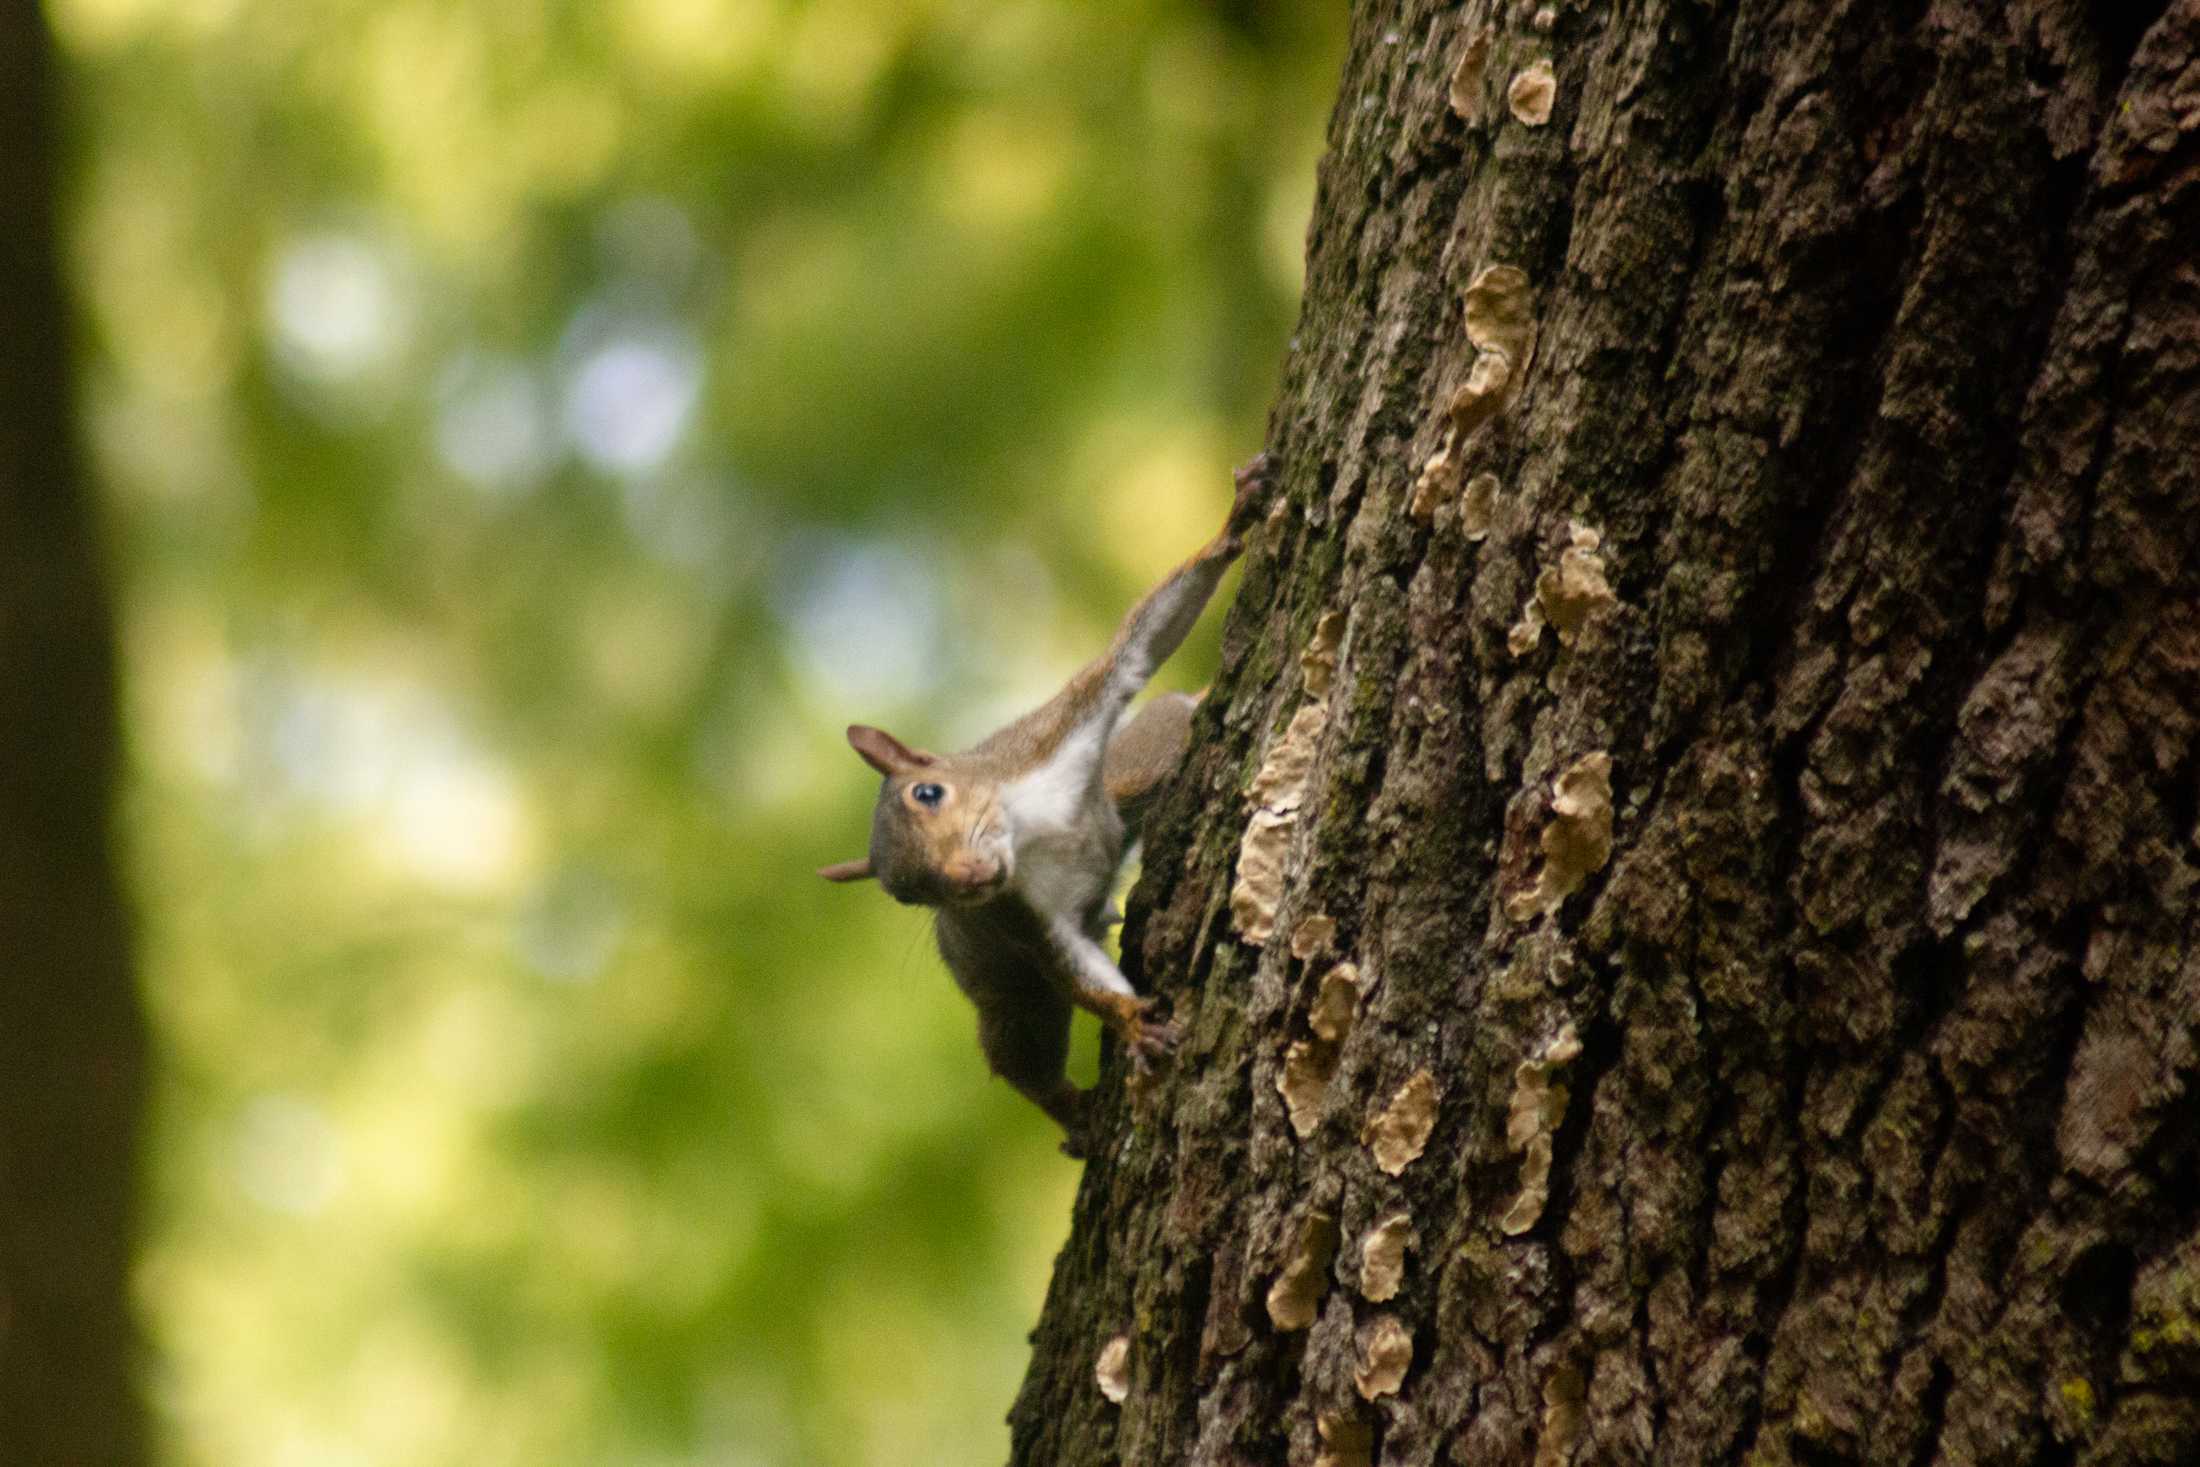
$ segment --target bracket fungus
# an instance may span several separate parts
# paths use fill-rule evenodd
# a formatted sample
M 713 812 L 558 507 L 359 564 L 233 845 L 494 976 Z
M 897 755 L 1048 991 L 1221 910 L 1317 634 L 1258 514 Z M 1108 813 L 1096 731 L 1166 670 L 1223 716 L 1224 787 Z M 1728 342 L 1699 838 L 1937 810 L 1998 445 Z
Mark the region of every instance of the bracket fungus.
M 1480 94 L 1494 33 L 1490 28 L 1484 27 L 1467 38 L 1449 80 L 1448 99 L 1452 112 L 1471 124 L 1479 120 Z
M 1413 1351 L 1412 1336 L 1397 1316 L 1385 1313 L 1377 1316 L 1357 1331 L 1358 1359 L 1355 1370 L 1355 1387 L 1362 1398 L 1371 1401 L 1397 1392 L 1411 1366 Z
M 1328 950 L 1333 943 L 1337 929 L 1335 920 L 1325 914 L 1315 914 L 1302 919 L 1294 928 L 1291 936 L 1290 950 L 1293 957 L 1301 961 L 1306 961 Z
M 1328 718 L 1325 704 L 1311 703 L 1301 707 L 1270 750 L 1248 793 L 1255 807 L 1242 840 L 1235 883 L 1231 895 L 1231 911 L 1241 937 L 1259 946 L 1272 937 L 1277 905 L 1282 895 L 1284 865 L 1291 837 L 1297 825 L 1319 740 Z
M 1555 630 L 1562 646 L 1573 647 L 1591 618 L 1619 604 L 1605 574 L 1600 532 L 1576 522 L 1570 525 L 1569 544 L 1561 551 L 1556 564 L 1539 574 L 1535 596 L 1545 619 Z
M 1457 466 L 1448 441 L 1424 463 L 1408 504 L 1408 516 L 1419 523 L 1425 524 L 1433 520 L 1438 504 L 1450 494 L 1457 479 Z
M 1302 686 L 1314 700 L 1299 708 L 1282 734 L 1273 742 L 1248 792 L 1254 808 L 1243 837 L 1230 902 L 1233 920 L 1240 936 L 1253 945 L 1264 945 L 1273 934 L 1277 906 L 1282 894 L 1284 865 L 1328 717 L 1326 699 L 1334 676 L 1344 624 L 1342 611 L 1323 614 L 1301 658 Z
M 1324 1413 L 1317 1417 L 1317 1432 L 1321 1446 L 1313 1467 L 1370 1467 L 1373 1447 L 1372 1426 L 1358 1417 L 1341 1413 Z
M 1486 538 L 1494 517 L 1499 481 L 1494 473 L 1484 472 L 1470 479 L 1465 486 L 1461 503 L 1461 524 L 1466 538 L 1471 542 L 1479 542 Z
M 1535 1467 L 1559 1467 L 1568 1462 L 1585 1423 L 1586 1384 L 1579 1369 L 1570 1364 L 1558 1368 L 1546 1379 L 1543 1390 L 1545 1408 L 1534 1460 Z
M 1582 1052 L 1575 1027 L 1569 1022 L 1531 1059 L 1522 1061 L 1516 1068 L 1514 1088 L 1508 1110 L 1507 1140 L 1512 1149 L 1523 1153 L 1519 1192 L 1500 1222 L 1500 1228 L 1507 1236 L 1517 1236 L 1535 1225 L 1547 1202 L 1555 1133 L 1565 1113 L 1569 1091 L 1558 1079 L 1565 1067 Z
M 1396 1092 L 1384 1110 L 1369 1120 L 1363 1131 L 1362 1140 L 1370 1148 L 1378 1169 L 1395 1177 L 1423 1153 L 1437 1116 L 1440 1094 L 1433 1075 L 1425 1068 L 1416 1072 Z
M 1121 1404 L 1127 1397 L 1129 1389 L 1128 1360 L 1130 1341 L 1128 1335 L 1118 1334 L 1109 1340 L 1100 1350 L 1095 1363 L 1095 1378 L 1104 1397 L 1112 1403 Z
M 1524 368 L 1533 334 L 1532 303 L 1527 274 L 1517 266 L 1494 263 L 1479 270 L 1465 291 L 1466 326 L 1471 343 L 1484 352 L 1498 352 Z
M 1527 274 L 1515 265 L 1487 265 L 1475 275 L 1465 291 L 1466 333 L 1478 352 L 1465 383 L 1455 392 L 1449 404 L 1453 445 L 1463 442 L 1514 398 L 1525 378 L 1534 347 L 1531 292 Z
M 1611 858 L 1613 820 L 1610 754 L 1601 750 L 1578 757 L 1553 783 L 1552 816 L 1540 835 L 1543 861 L 1532 884 L 1507 896 L 1505 910 L 1512 921 L 1526 921 L 1555 910 Z
M 1355 964 L 1339 963 L 1324 977 L 1308 1016 L 1312 1038 L 1294 1041 L 1288 1048 L 1275 1086 L 1285 1102 L 1292 1130 L 1301 1140 L 1309 1136 L 1317 1125 L 1337 1066 L 1340 1049 L 1356 1015 L 1360 992 L 1359 971 Z
M 1311 698 L 1324 698 L 1328 695 L 1336 666 L 1345 623 L 1345 612 L 1333 609 L 1324 612 L 1318 620 L 1312 636 L 1300 659 L 1303 689 Z
M 1402 1211 L 1388 1216 L 1367 1233 L 1361 1244 L 1360 1293 L 1371 1302 L 1385 1302 L 1395 1297 L 1402 1285 L 1405 1257 L 1413 1232 L 1410 1216 Z
M 1551 61 L 1544 57 L 1514 76 L 1507 92 L 1507 103 L 1513 117 L 1524 125 L 1538 127 L 1548 124 L 1555 97 L 1555 75 Z
M 1272 1325 L 1281 1332 L 1291 1332 L 1311 1327 L 1329 1282 L 1329 1271 L 1340 1237 L 1335 1217 L 1318 1212 L 1309 1214 L 1303 1222 L 1296 1250 L 1269 1290 L 1265 1303 Z

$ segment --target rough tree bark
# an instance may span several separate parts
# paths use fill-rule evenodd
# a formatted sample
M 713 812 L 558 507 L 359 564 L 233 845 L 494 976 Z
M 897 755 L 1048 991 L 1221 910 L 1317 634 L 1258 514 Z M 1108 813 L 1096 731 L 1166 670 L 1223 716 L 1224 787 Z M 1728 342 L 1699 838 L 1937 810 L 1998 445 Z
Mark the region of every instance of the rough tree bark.
M 1358 7 L 1312 231 L 1304 313 L 1271 425 L 1289 501 L 1252 550 L 1186 776 L 1155 829 L 1125 938 L 1128 970 L 1167 999 L 1187 1034 L 1174 1066 L 1133 1096 L 1105 1071 L 1117 1138 L 1089 1166 L 1011 1425 L 1017 1464 L 2122 1463 L 2200 1461 L 2200 1125 L 2194 1125 L 2200 563 L 2200 0 L 1371 2 Z M 1536 68 L 1548 58 L 1556 96 L 1541 126 Z
M 129 1467 L 143 1458 L 127 1277 L 144 1041 L 108 828 L 117 744 L 111 623 L 73 438 L 55 207 L 54 93 L 50 53 L 36 0 L 0 0 L 0 289 L 0 1462 L 54 1467 Z

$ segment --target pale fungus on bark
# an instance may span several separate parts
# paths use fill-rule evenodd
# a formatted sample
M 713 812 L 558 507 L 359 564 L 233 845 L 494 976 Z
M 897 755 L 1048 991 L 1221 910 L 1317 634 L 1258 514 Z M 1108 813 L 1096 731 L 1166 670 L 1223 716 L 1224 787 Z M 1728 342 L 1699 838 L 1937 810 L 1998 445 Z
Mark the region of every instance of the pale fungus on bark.
M 1096 1358 L 1094 1373 L 1101 1393 L 1110 1403 L 1120 1404 L 1126 1399 L 1129 1391 L 1128 1360 L 1130 1341 L 1127 1334 L 1119 1334 L 1107 1341 Z
M 1514 77 L 1507 91 L 1508 106 L 1514 118 L 1526 126 L 1542 126 L 1549 122 L 1555 96 L 1555 75 L 1551 61 L 1545 58 L 1537 61 Z
M 1355 1387 L 1362 1398 L 1371 1401 L 1397 1392 L 1411 1366 L 1413 1347 L 1412 1335 L 1396 1316 L 1387 1313 L 1376 1316 L 1357 1330 L 1358 1359 L 1355 1370 Z
M 1616 606 L 1618 601 L 1605 575 L 1600 532 L 1576 522 L 1570 525 L 1569 545 L 1561 551 L 1556 564 L 1543 570 L 1536 584 L 1536 599 L 1547 622 L 1555 629 L 1561 645 L 1571 649 L 1593 617 Z
M 1324 976 L 1309 1015 L 1309 1024 L 1317 1038 L 1332 1044 L 1341 1044 L 1354 1020 L 1361 992 L 1360 971 L 1354 963 L 1342 962 Z
M 1502 352 L 1511 362 L 1524 364 L 1533 331 L 1532 304 L 1527 274 L 1517 266 L 1495 263 L 1480 270 L 1469 284 L 1464 295 L 1466 324 L 1470 342 L 1480 350 Z
M 1412 1239 L 1412 1223 L 1409 1215 L 1401 1211 L 1388 1216 L 1367 1233 L 1361 1244 L 1360 1293 L 1371 1302 L 1385 1302 L 1395 1297 L 1402 1285 L 1406 1252 Z
M 1521 618 L 1508 632 L 1507 643 L 1509 650 L 1515 658 L 1529 656 L 1539 644 L 1545 621 L 1540 603 L 1532 597 L 1523 606 Z
M 1515 1068 L 1515 1084 L 1508 1109 L 1507 1144 L 1523 1155 L 1518 1194 L 1500 1221 L 1500 1230 L 1509 1236 L 1516 1236 L 1534 1226 L 1546 1206 L 1555 1133 L 1564 1116 L 1569 1090 L 1557 1078 L 1582 1049 L 1575 1027 L 1569 1022 L 1532 1059 L 1524 1060 Z
M 1318 745 L 1318 739 L 1326 723 L 1326 709 L 1317 702 L 1302 706 L 1270 751 L 1248 792 L 1255 804 L 1277 810 L 1296 809 L 1302 801 Z
M 1409 517 L 1420 523 L 1429 524 L 1441 502 L 1450 495 L 1457 480 L 1457 467 L 1451 448 L 1448 443 L 1431 456 L 1423 465 L 1407 507 Z
M 1263 945 L 1272 934 L 1276 907 L 1281 892 L 1284 864 L 1292 831 L 1296 823 L 1296 811 L 1281 813 L 1263 809 L 1254 811 L 1241 844 L 1230 904 L 1234 923 L 1241 938 L 1254 945 Z
M 1306 961 L 1328 950 L 1332 944 L 1337 930 L 1335 920 L 1324 914 L 1315 914 L 1302 919 L 1293 929 L 1290 946 L 1292 956 L 1301 961 Z
M 1316 1212 L 1305 1217 L 1296 1249 L 1268 1292 L 1266 1306 L 1272 1325 L 1279 1331 L 1288 1333 L 1310 1327 L 1327 1290 L 1330 1266 L 1340 1238 L 1336 1219 L 1329 1214 Z
M 1328 695 L 1336 666 L 1345 623 L 1345 612 L 1333 609 L 1323 613 L 1316 625 L 1313 635 L 1301 656 L 1302 687 L 1309 696 L 1319 699 Z
M 1326 1413 L 1317 1416 L 1317 1432 L 1321 1445 L 1313 1467 L 1370 1467 L 1373 1447 L 1372 1425 L 1359 1417 L 1342 1413 Z
M 1561 1467 L 1569 1461 L 1584 1424 L 1586 1384 L 1579 1369 L 1571 1365 L 1558 1367 L 1546 1380 L 1543 1391 L 1545 1408 L 1535 1456 L 1535 1467 Z
M 1466 538 L 1471 542 L 1479 542 L 1486 538 L 1493 521 L 1499 481 L 1494 473 L 1485 472 L 1474 476 L 1465 486 L 1461 503 L 1461 525 Z
M 1479 122 L 1481 88 L 1494 35 L 1493 30 L 1485 26 L 1467 38 L 1449 81 L 1448 100 L 1454 113 L 1469 123 Z
M 1452 396 L 1448 408 L 1454 436 L 1462 441 L 1498 413 L 1505 401 L 1506 389 L 1511 379 L 1511 364 L 1501 353 L 1483 352 L 1470 369 L 1468 379 Z
M 1294 1041 L 1287 1049 L 1275 1086 L 1285 1102 L 1292 1130 L 1301 1140 L 1310 1135 L 1318 1124 L 1330 1084 L 1336 1072 L 1341 1045 L 1352 1024 L 1360 994 L 1359 969 L 1349 962 L 1339 964 L 1324 977 L 1308 1016 L 1313 1038 Z
M 1400 1087 L 1384 1110 L 1369 1120 L 1362 1133 L 1363 1141 L 1370 1149 L 1378 1169 L 1395 1177 L 1422 1154 L 1435 1122 L 1440 1094 L 1433 1075 L 1427 1069 L 1419 1070 Z
M 1506 913 L 1513 921 L 1526 921 L 1555 910 L 1611 858 L 1613 821 L 1610 754 L 1601 750 L 1578 757 L 1553 781 L 1552 818 L 1545 826 L 1540 839 L 1543 860 L 1532 883 L 1506 898 Z
M 1243 837 L 1230 902 L 1234 923 L 1241 937 L 1255 945 L 1264 945 L 1272 935 L 1277 905 L 1282 893 L 1285 861 L 1328 715 L 1326 700 L 1333 680 L 1346 621 L 1343 610 L 1329 610 L 1320 617 L 1300 660 L 1303 690 L 1314 700 L 1299 708 L 1281 736 L 1273 743 L 1248 793 L 1254 808 Z
M 1231 909 L 1238 932 L 1249 944 L 1262 945 L 1272 936 L 1277 903 L 1281 898 L 1285 861 L 1327 715 L 1325 704 L 1311 703 L 1300 708 L 1281 737 L 1272 746 L 1248 793 L 1255 807 L 1241 844 L 1236 879 L 1231 895 Z
M 1295 1134 L 1302 1140 L 1311 1134 L 1317 1125 L 1337 1063 L 1336 1048 L 1319 1040 L 1306 1039 L 1292 1042 L 1288 1047 L 1276 1081 L 1276 1088 L 1286 1105 L 1289 1122 Z
M 1464 297 L 1467 334 L 1478 352 L 1465 384 L 1455 392 L 1449 404 L 1453 450 L 1509 403 L 1524 381 L 1534 348 L 1533 304 L 1528 276 L 1517 266 L 1498 264 L 1483 267 L 1468 285 Z

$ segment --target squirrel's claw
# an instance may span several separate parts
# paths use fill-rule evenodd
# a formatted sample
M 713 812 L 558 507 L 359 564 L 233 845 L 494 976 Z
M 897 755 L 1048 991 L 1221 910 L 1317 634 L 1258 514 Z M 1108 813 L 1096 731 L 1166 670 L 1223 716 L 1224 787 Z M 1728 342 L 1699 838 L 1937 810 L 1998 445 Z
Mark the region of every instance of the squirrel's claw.
M 1238 542 L 1259 517 L 1274 488 L 1275 466 L 1272 455 L 1264 451 L 1233 472 L 1237 491 L 1224 530 L 1225 537 L 1232 543 Z
M 1123 1034 L 1124 1045 L 1135 1072 L 1142 1075 L 1150 1072 L 1156 1062 L 1172 1052 L 1181 1038 L 1181 1029 L 1176 1023 L 1150 1017 L 1153 1002 L 1148 1000 L 1130 1017 Z

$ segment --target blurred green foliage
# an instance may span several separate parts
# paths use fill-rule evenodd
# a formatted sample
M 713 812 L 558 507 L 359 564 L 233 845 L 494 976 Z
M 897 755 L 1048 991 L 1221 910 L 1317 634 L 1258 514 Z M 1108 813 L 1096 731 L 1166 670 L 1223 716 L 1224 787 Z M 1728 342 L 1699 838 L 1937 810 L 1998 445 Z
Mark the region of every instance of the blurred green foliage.
M 983 1074 L 969 1014 L 930 952 L 922 916 L 807 874 L 862 847 L 873 783 L 839 741 L 852 717 L 952 746 L 1041 695 L 1098 646 L 1126 601 L 1211 529 L 1258 434 L 1295 305 L 1302 235 L 1343 26 L 1331 5 L 1050 0 L 50 0 L 77 89 L 71 252 L 82 314 L 85 408 L 122 577 L 133 780 L 129 823 L 161 1065 L 141 1290 L 170 1462 L 198 1467 L 496 1467 L 500 1464 L 973 1464 L 1002 1458 L 1008 1404 L 1077 1176 L 1042 1116 Z

